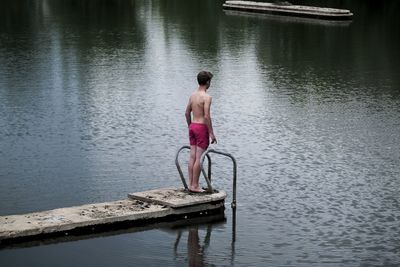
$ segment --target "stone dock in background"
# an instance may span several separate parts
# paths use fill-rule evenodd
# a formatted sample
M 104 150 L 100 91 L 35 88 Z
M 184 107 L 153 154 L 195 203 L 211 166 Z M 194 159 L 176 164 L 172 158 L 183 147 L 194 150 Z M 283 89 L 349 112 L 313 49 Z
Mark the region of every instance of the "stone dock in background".
M 128 199 L 109 202 L 90 204 L 19 215 L 0 216 L 0 248 L 10 244 L 42 239 L 73 235 L 79 235 L 91 233 L 97 233 L 114 229 L 119 229 L 177 220 L 187 219 L 223 213 L 224 211 L 224 201 L 226 197 L 226 193 L 222 191 L 211 193 L 190 193 L 181 188 L 165 188 L 148 191 L 128 194 Z
M 263 13 L 278 15 L 289 16 L 302 17 L 322 19 L 331 20 L 348 20 L 352 19 L 353 15 L 350 11 L 345 9 L 341 9 L 318 7 L 297 5 L 293 5 L 287 2 L 277 3 L 258 2 L 248 1 L 227 1 L 223 4 L 223 8 L 229 10 L 234 10 L 250 12 Z

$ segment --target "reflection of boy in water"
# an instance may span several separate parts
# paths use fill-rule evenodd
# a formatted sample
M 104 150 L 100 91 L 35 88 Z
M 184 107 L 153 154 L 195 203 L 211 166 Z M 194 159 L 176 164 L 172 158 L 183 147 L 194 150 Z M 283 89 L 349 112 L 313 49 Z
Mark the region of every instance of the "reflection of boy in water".
M 207 148 L 209 144 L 209 139 L 211 139 L 212 143 L 216 143 L 217 141 L 214 134 L 212 124 L 210 113 L 211 102 L 212 100 L 211 96 L 207 94 L 207 91 L 210 86 L 210 83 L 213 76 L 210 72 L 205 71 L 201 71 L 197 76 L 199 86 L 196 91 L 194 91 L 190 97 L 187 105 L 185 114 L 187 123 L 189 127 L 190 151 L 190 157 L 188 166 L 189 178 L 189 191 L 194 192 L 203 192 L 199 185 L 199 178 L 201 169 L 200 162 L 201 155 Z M 192 119 L 191 113 L 194 115 Z
M 204 266 L 203 256 L 203 252 L 199 242 L 198 228 L 191 228 L 193 229 L 189 229 L 188 240 L 188 254 L 189 266 L 192 267 L 200 267 Z

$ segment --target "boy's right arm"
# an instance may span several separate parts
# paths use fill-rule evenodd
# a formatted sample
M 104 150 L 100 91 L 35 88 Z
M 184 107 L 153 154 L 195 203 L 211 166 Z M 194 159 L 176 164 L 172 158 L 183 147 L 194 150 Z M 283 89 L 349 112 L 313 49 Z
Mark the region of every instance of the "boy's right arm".
M 206 98 L 204 105 L 204 116 L 206 123 L 207 124 L 211 140 L 212 140 L 211 142 L 212 144 L 217 143 L 217 141 L 213 131 L 212 122 L 211 117 L 210 110 L 212 99 L 212 97 L 210 96 Z

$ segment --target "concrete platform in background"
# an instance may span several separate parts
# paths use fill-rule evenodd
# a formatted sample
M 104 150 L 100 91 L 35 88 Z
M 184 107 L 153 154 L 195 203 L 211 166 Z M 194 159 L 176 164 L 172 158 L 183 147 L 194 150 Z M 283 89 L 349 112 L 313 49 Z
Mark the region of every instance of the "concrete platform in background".
M 189 193 L 179 188 L 166 188 L 142 192 L 129 194 L 129 199 L 71 207 L 56 209 L 47 211 L 16 215 L 0 216 L 0 247 L 5 244 L 16 242 L 30 241 L 36 239 L 81 233 L 106 231 L 111 228 L 141 226 L 148 224 L 189 218 L 199 217 L 213 213 L 218 213 L 223 212 L 226 193 L 222 191 L 218 193 L 210 194 L 203 193 L 199 194 Z M 140 199 L 131 199 L 136 197 Z
M 352 19 L 353 15 L 350 11 L 345 9 L 341 9 L 318 7 L 297 5 L 293 5 L 289 3 L 269 3 L 265 2 L 243 1 L 226 1 L 223 5 L 223 9 L 234 10 L 238 10 L 250 12 L 263 13 L 274 14 L 279 15 L 301 17 L 305 17 L 321 19 L 334 20 L 348 20 Z

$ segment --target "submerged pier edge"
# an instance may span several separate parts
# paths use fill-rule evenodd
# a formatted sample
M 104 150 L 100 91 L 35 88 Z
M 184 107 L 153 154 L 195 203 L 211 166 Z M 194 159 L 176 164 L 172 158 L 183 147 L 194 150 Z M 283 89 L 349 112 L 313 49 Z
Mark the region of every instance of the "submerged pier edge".
M 211 217 L 214 220 L 221 220 L 225 218 L 224 215 L 225 205 L 219 205 L 214 208 L 206 211 L 199 211 L 182 214 L 172 214 L 164 217 L 133 220 L 127 220 L 83 226 L 78 227 L 67 230 L 52 232 L 45 232 L 32 235 L 21 236 L 5 238 L 0 240 L 0 249 L 13 248 L 14 244 L 18 248 L 20 244 L 24 243 L 33 242 L 34 245 L 57 243 L 50 240 L 53 239 L 59 239 L 63 241 L 62 238 L 67 238 L 73 241 L 82 239 L 80 237 L 88 238 L 88 235 L 102 234 L 107 235 L 107 233 L 134 228 L 147 227 L 145 230 L 155 228 L 151 226 L 157 226 L 158 224 L 176 222 L 181 225 L 183 220 L 188 221 L 195 219 Z M 214 216 L 219 215 L 218 218 Z
M 174 188 L 165 188 L 140 193 L 149 197 L 149 202 L 144 199 L 139 200 L 133 199 L 127 199 L 109 202 L 90 204 L 79 206 L 56 209 L 47 211 L 16 215 L 0 216 L 0 248 L 8 247 L 11 244 L 60 237 L 85 235 L 135 227 L 141 227 L 164 222 L 171 222 L 181 220 L 186 220 L 220 214 L 224 214 L 224 201 L 227 194 L 222 191 L 212 194 L 195 194 L 185 193 L 182 189 Z M 158 197 L 161 198 L 168 198 L 173 204 L 168 205 L 168 201 L 163 200 L 163 204 L 154 203 L 154 199 Z M 178 201 L 186 204 L 176 208 L 174 208 L 174 201 Z M 176 191 L 176 197 L 173 196 Z

